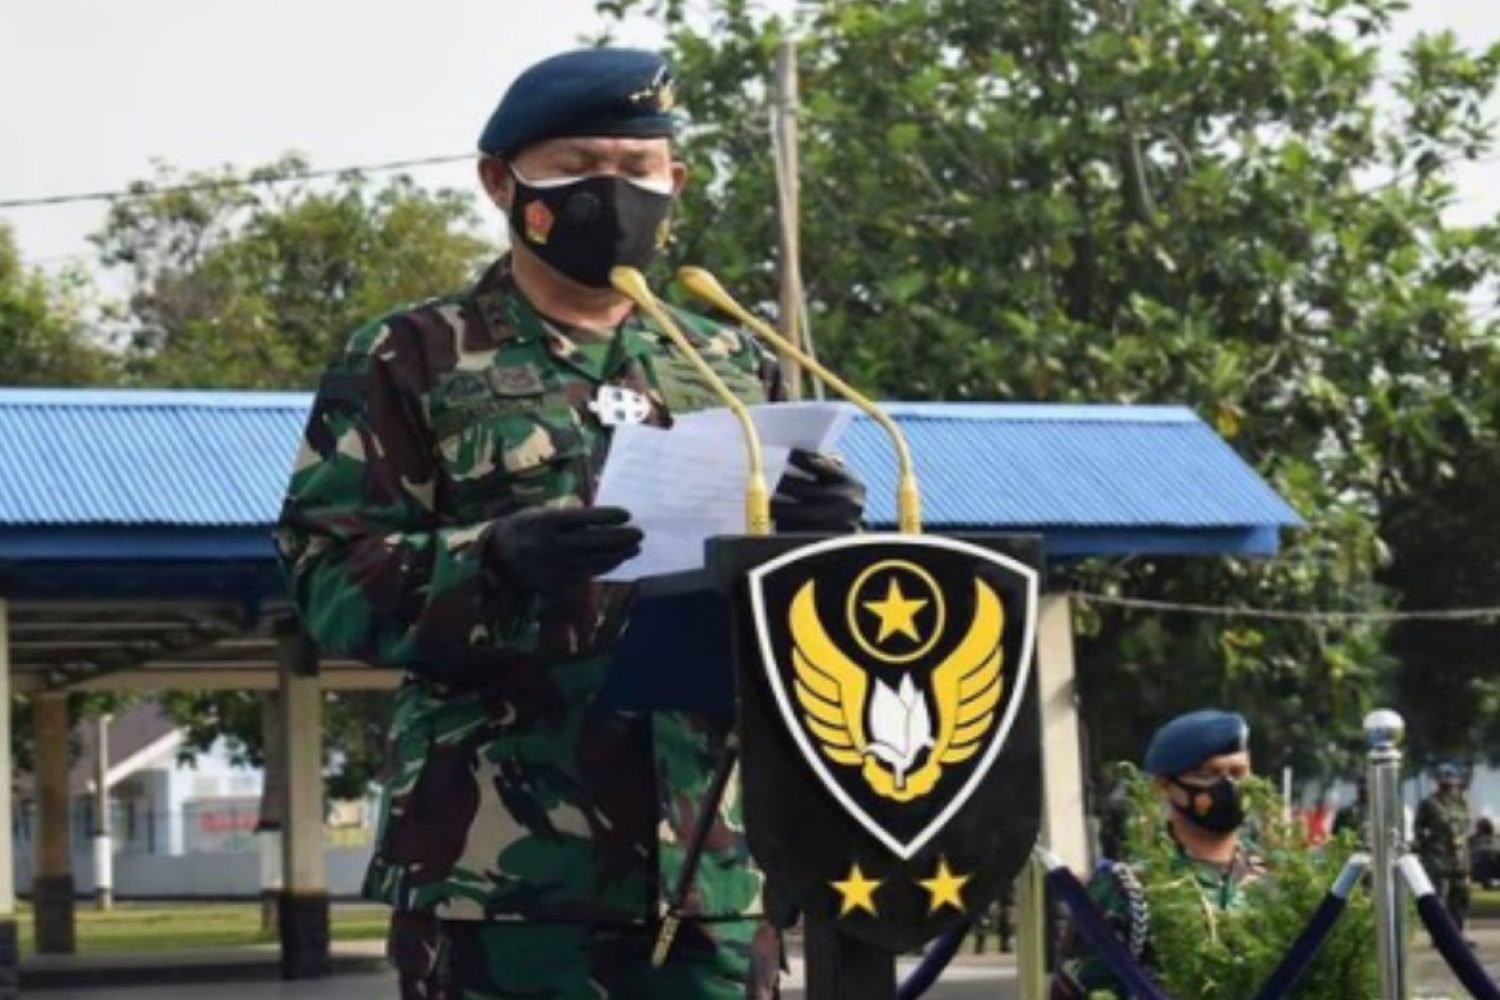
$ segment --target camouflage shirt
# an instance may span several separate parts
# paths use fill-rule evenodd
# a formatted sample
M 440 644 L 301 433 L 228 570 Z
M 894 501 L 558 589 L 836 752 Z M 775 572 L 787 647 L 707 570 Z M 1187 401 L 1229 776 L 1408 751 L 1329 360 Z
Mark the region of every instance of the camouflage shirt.
M 1134 869 L 1123 863 L 1107 862 L 1098 866 L 1088 885 L 1089 895 L 1118 937 L 1144 969 L 1149 971 L 1154 964 L 1147 897 Z M 1103 958 L 1071 927 L 1063 940 L 1060 966 L 1052 984 L 1051 1000 L 1081 1000 L 1098 997 L 1116 997 L 1124 1000 L 1130 995 Z M 1195 878 L 1206 905 L 1221 911 L 1233 910 L 1244 904 L 1244 888 L 1264 874 L 1264 865 L 1252 852 L 1242 849 L 1228 865 L 1191 859 L 1181 852 L 1175 864 Z
M 503 258 L 469 291 L 384 317 L 357 331 L 321 381 L 276 535 L 285 573 L 303 623 L 324 651 L 406 671 L 395 701 L 375 851 L 364 893 L 405 910 L 451 919 L 513 919 L 635 923 L 654 919 L 675 878 L 723 740 L 725 721 L 675 712 L 633 715 L 594 706 L 631 598 L 630 587 L 595 583 L 553 596 L 505 588 L 481 567 L 482 536 L 490 520 L 533 506 L 589 505 L 611 436 L 590 405 L 600 384 L 627 387 L 650 400 L 649 423 L 670 424 L 671 414 L 718 403 L 650 322 L 634 314 L 615 331 L 564 330 L 538 314 L 519 293 Z M 732 793 L 713 828 L 688 913 L 712 919 L 759 913 L 762 876 L 751 866 Z M 678 322 L 739 396 L 754 403 L 780 394 L 774 364 L 744 335 L 681 311 Z
M 1414 825 L 1416 848 L 1424 867 L 1430 873 L 1437 877 L 1466 875 L 1469 867 L 1468 841 L 1471 825 L 1470 813 L 1466 797 L 1460 792 L 1449 794 L 1439 791 L 1425 798 L 1417 809 Z

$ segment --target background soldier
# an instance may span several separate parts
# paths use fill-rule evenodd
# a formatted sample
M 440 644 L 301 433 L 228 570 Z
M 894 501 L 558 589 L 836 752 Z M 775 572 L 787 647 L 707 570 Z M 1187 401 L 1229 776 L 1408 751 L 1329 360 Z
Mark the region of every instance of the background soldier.
M 1240 841 L 1238 830 L 1245 817 L 1240 784 L 1250 773 L 1247 723 L 1240 714 L 1205 709 L 1178 716 L 1157 729 L 1146 752 L 1144 766 L 1162 800 L 1172 835 L 1180 850 L 1178 864 L 1183 873 L 1194 877 L 1206 908 L 1225 910 L 1242 905 L 1242 888 L 1262 872 L 1261 866 Z M 1137 961 L 1149 969 L 1154 962 L 1145 894 L 1137 873 L 1129 864 L 1106 861 L 1094 872 L 1088 892 Z M 1052 986 L 1052 1000 L 1081 1000 L 1103 994 L 1126 998 L 1128 992 L 1099 955 L 1070 928 L 1064 939 L 1062 961 Z
M 645 266 L 668 238 L 670 210 L 687 172 L 672 156 L 672 77 L 658 56 L 635 50 L 590 50 L 559 55 L 527 70 L 506 93 L 481 135 L 479 174 L 490 199 L 509 217 L 512 250 L 467 291 L 386 316 L 357 331 L 321 382 L 277 537 L 303 623 L 324 649 L 407 671 L 396 698 L 379 834 L 364 892 L 395 907 L 390 946 L 406 998 L 619 996 L 688 998 L 774 995 L 778 936 L 760 921 L 762 878 L 749 861 L 734 794 L 715 817 L 682 929 L 664 969 L 649 967 L 656 919 L 679 870 L 723 744 L 727 720 L 679 712 L 624 714 L 594 704 L 626 617 L 631 589 L 595 580 L 637 553 L 642 537 L 624 510 L 590 506 L 614 423 L 638 419 L 665 426 L 673 413 L 720 404 L 659 332 L 608 284 L 614 265 Z M 793 459 L 803 474 L 783 480 L 772 508 L 779 529 L 849 531 L 862 514 L 863 488 L 835 462 L 803 453 Z M 764 401 L 780 392 L 773 365 L 745 335 L 681 311 L 679 320 L 714 367 L 746 402 Z
M 1417 852 L 1448 912 L 1461 931 L 1465 923 L 1469 906 L 1469 864 L 1467 839 L 1470 829 L 1470 810 L 1462 785 L 1460 768 L 1451 763 L 1442 763 L 1433 772 L 1439 787 L 1419 804 L 1415 821 L 1415 838 Z
M 1332 835 L 1337 836 L 1347 831 L 1352 832 L 1361 846 L 1369 845 L 1368 816 L 1369 806 L 1367 777 L 1361 773 L 1355 780 L 1356 795 L 1354 801 L 1346 804 L 1337 811 L 1331 830 Z

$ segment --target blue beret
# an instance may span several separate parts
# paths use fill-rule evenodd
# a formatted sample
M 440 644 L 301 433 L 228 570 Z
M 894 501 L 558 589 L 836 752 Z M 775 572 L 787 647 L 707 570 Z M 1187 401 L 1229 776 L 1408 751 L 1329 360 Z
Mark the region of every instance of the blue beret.
M 1241 714 L 1213 709 L 1203 709 L 1177 716 L 1160 727 L 1152 737 L 1145 756 L 1144 771 L 1156 776 L 1170 777 L 1189 770 L 1208 758 L 1242 751 L 1248 748 L 1249 726 Z
M 531 66 L 510 86 L 485 126 L 478 143 L 481 152 L 508 156 L 540 140 L 559 137 L 586 136 L 671 137 L 676 123 L 670 112 L 674 104 L 673 81 L 670 66 L 654 52 L 632 49 L 593 48 L 563 53 Z

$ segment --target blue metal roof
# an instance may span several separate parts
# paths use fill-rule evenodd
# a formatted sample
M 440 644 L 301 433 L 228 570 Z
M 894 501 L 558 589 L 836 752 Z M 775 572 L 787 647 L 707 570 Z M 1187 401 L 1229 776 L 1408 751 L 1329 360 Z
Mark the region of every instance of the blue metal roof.
M 1048 535 L 1047 551 L 1054 556 L 1135 552 L 1212 552 L 1275 553 L 1279 528 L 1301 525 L 1299 516 L 1224 442 L 1188 408 L 1171 406 L 898 403 L 887 406 L 909 439 L 923 495 L 925 522 L 936 528 L 1030 528 Z M 894 523 L 895 461 L 887 438 L 873 422 L 859 421 L 845 439 L 844 451 L 870 483 L 869 517 L 879 525 Z
M 304 393 L 0 389 L 0 526 L 95 526 L 262 527 L 275 520 L 311 399 Z
M 70 559 L 131 560 L 270 559 L 267 529 L 274 523 L 311 399 L 306 393 L 0 389 L 0 558 L 15 560 Z M 932 404 L 892 404 L 890 410 L 910 437 L 922 484 L 926 523 L 932 528 L 1041 530 L 1053 556 L 1116 553 L 1274 553 L 1280 528 L 1300 524 L 1296 514 L 1202 421 L 1182 407 Z M 860 419 L 845 438 L 844 453 L 870 484 L 870 521 L 882 526 L 894 523 L 895 466 L 888 444 L 876 424 Z

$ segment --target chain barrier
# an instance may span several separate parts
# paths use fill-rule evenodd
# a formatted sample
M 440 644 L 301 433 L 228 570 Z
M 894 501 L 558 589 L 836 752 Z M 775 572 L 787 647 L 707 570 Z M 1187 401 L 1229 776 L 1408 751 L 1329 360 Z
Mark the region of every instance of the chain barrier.
M 1447 965 L 1474 1000 L 1500 1000 L 1500 988 L 1490 979 L 1449 914 L 1421 863 L 1413 854 L 1402 855 L 1398 863 L 1398 870 L 1415 899 L 1418 913 Z

